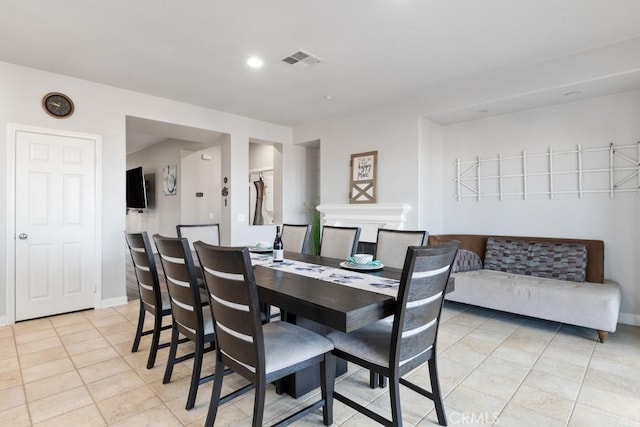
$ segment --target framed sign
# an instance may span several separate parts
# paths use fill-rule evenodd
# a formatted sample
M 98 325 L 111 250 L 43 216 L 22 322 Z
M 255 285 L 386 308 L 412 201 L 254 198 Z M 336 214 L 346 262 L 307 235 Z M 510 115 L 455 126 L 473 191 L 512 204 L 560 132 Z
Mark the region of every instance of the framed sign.
M 350 164 L 351 169 L 350 186 L 350 203 L 376 203 L 376 186 L 377 164 L 377 151 L 352 154 Z

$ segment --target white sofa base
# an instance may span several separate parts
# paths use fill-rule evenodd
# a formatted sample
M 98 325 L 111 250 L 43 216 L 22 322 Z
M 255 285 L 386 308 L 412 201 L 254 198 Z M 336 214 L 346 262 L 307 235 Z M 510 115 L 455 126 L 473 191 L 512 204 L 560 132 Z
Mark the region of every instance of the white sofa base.
M 576 282 L 534 277 L 483 269 L 464 272 L 452 273 L 455 278 L 455 290 L 446 296 L 447 300 L 455 301 L 508 312 L 595 329 L 599 331 L 601 342 L 606 338 L 606 332 L 615 332 L 621 303 L 621 293 L 619 285 L 611 280 L 600 283 Z

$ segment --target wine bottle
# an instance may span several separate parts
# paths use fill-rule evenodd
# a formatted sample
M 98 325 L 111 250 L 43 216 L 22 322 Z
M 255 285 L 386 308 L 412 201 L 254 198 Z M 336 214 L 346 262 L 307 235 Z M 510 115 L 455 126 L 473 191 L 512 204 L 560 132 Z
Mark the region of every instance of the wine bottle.
M 283 243 L 281 239 L 281 230 L 279 225 L 276 229 L 276 234 L 273 245 L 273 262 L 282 262 L 284 258 L 284 250 Z

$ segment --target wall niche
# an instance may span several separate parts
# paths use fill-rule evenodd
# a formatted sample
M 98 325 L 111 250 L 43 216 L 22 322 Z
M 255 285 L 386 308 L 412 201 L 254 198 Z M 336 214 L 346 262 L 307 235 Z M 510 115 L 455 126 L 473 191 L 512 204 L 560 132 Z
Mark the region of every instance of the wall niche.
M 278 224 L 282 223 L 282 144 L 251 139 L 249 143 L 249 173 L 248 177 L 249 193 L 249 224 L 256 226 Z

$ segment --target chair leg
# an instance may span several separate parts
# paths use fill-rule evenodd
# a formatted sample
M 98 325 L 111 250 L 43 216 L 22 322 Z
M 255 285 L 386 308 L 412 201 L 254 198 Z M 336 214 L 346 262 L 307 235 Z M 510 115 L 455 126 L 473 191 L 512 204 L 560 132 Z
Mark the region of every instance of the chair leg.
M 150 369 L 154 367 L 159 344 L 160 336 L 162 329 L 162 315 L 156 311 L 154 318 L 154 328 L 152 336 L 152 340 L 147 365 L 147 369 Z
M 204 351 L 204 342 L 196 342 L 195 354 L 193 364 L 192 376 L 191 381 L 186 408 L 188 411 L 194 407 L 198 388 L 200 381 L 201 370 Z
M 132 347 L 131 352 L 137 352 L 142 335 L 145 317 L 146 310 L 144 309 L 142 301 L 140 301 L 140 310 L 137 327 L 136 333 Z
M 370 388 L 374 389 L 377 387 L 383 388 L 387 387 L 387 377 L 383 375 L 370 370 Z
M 333 424 L 333 396 L 335 383 L 336 359 L 332 354 L 328 353 L 325 356 L 324 361 L 320 364 L 321 382 L 321 396 L 324 401 L 323 412 L 323 421 L 325 425 L 329 426 Z
M 254 410 L 252 427 L 261 427 L 262 425 L 264 410 L 265 398 L 266 386 L 264 380 L 259 378 L 255 385 Z
M 381 374 L 378 374 L 378 387 L 382 388 L 386 388 L 387 386 L 388 378 L 385 376 Z
M 171 379 L 173 367 L 175 363 L 178 342 L 178 338 L 179 332 L 176 327 L 175 322 L 172 327 L 172 332 L 170 349 L 164 376 L 163 380 L 163 384 L 169 383 Z
M 447 421 L 444 408 L 439 382 L 436 359 L 435 355 L 428 361 L 430 379 L 432 394 L 432 399 L 434 403 L 437 416 L 439 424 L 443 426 L 447 426 Z
M 220 396 L 222 387 L 222 383 L 224 378 L 224 366 L 221 360 L 216 359 L 215 375 L 213 387 L 207 417 L 205 423 L 205 427 L 213 427 L 215 422 L 216 417 L 218 408 L 220 404 Z
M 372 370 L 369 371 L 370 377 L 370 384 L 369 382 L 370 388 L 374 389 L 377 387 L 378 383 L 378 374 Z
M 404 424 L 402 422 L 401 407 L 399 391 L 399 382 L 397 378 L 391 377 L 389 384 L 389 390 L 391 403 L 392 425 L 400 427 Z

